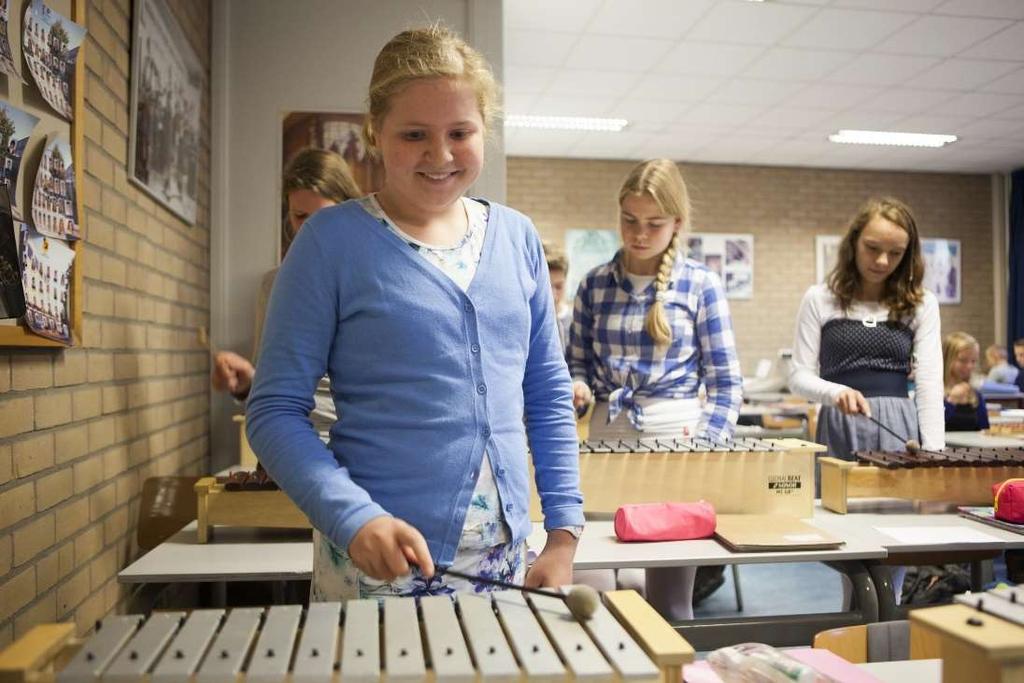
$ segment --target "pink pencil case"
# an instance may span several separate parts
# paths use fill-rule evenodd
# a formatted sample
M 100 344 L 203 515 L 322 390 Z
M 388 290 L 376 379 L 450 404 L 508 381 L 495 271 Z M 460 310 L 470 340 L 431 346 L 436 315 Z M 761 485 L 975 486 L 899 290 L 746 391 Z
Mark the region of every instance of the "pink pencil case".
M 662 503 L 632 504 L 619 507 L 615 514 L 614 525 L 616 535 L 620 541 L 630 542 L 683 540 L 705 538 L 713 535 L 716 525 L 715 511 L 711 504 L 703 500 L 698 502 L 684 503 Z

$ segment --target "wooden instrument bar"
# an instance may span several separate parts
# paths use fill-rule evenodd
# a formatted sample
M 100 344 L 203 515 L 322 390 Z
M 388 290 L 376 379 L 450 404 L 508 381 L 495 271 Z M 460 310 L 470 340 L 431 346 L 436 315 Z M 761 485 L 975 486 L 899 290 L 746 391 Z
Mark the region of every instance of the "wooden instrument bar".
M 824 507 L 839 513 L 846 513 L 849 499 L 879 497 L 948 502 L 963 505 L 992 505 L 992 485 L 1009 478 L 1024 477 L 1024 444 L 1020 447 L 968 448 L 949 448 L 941 451 L 895 452 L 864 451 L 856 453 L 857 462 L 821 457 L 821 496 Z
M 0 653 L 0 681 L 7 683 L 144 683 L 169 683 L 173 681 L 261 683 L 379 683 L 385 681 L 453 683 L 581 680 L 680 683 L 683 664 L 693 661 L 694 650 L 635 591 L 606 592 L 592 619 L 576 622 L 561 598 L 502 591 L 489 594 L 467 594 L 349 601 L 344 608 L 338 603 L 311 603 L 307 611 L 298 606 L 154 613 L 148 620 L 140 615 L 107 617 L 84 643 L 73 638 L 71 625 L 38 626 Z

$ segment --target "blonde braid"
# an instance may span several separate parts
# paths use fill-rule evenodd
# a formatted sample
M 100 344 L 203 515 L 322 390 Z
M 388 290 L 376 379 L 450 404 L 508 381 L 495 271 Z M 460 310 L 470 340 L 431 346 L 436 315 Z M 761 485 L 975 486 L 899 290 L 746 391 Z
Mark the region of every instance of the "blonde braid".
M 663 301 L 670 276 L 673 269 L 678 248 L 680 233 L 677 229 L 669 245 L 663 254 L 662 259 L 655 281 L 655 300 L 648 312 L 645 322 L 645 330 L 658 346 L 666 346 L 672 342 L 672 331 L 665 314 Z

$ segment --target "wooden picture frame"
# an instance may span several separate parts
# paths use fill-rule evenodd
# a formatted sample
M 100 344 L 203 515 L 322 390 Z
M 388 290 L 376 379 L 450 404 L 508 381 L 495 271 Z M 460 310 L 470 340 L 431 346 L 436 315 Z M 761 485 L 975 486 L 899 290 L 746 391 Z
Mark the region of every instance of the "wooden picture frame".
M 69 315 L 71 343 L 67 344 L 35 334 L 21 320 L 16 324 L 0 324 L 0 347 L 59 348 L 82 345 L 83 299 L 83 239 L 70 241 L 69 246 L 75 254 L 69 286 Z M 70 124 L 64 121 L 63 126 L 58 131 L 66 134 L 71 144 L 73 164 L 77 178 L 84 178 L 84 129 L 85 51 L 87 42 L 83 40 L 75 65 L 73 96 L 73 119 Z M 29 102 L 13 103 L 18 107 L 35 114 L 46 112 L 45 120 L 60 119 L 36 92 Z M 26 158 L 39 155 L 40 150 L 47 143 L 47 132 L 38 125 L 30 140 L 30 149 L 26 151 Z M 70 0 L 70 18 L 77 23 L 84 24 L 85 16 L 85 0 Z M 37 86 L 30 82 L 22 84 L 8 75 L 7 84 L 8 102 L 10 92 L 17 87 L 30 92 Z M 36 181 L 28 175 L 33 169 L 23 164 L 20 188 L 30 189 Z M 79 221 L 84 215 L 82 201 L 82 186 L 77 182 L 75 200 Z M 31 212 L 30 201 L 22 209 Z M 20 35 L 20 21 L 18 25 Z

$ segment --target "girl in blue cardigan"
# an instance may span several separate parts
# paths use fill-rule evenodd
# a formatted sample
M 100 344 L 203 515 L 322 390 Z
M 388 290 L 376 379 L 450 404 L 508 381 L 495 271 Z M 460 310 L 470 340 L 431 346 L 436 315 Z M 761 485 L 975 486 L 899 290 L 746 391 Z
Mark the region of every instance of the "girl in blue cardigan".
M 481 173 L 485 133 L 496 108 L 496 84 L 482 56 L 445 28 L 436 26 L 399 33 L 378 54 L 371 81 L 364 138 L 386 167 L 386 182 L 378 194 L 319 211 L 297 236 L 279 272 L 271 296 L 256 382 L 247 407 L 248 439 L 265 467 L 316 527 L 312 598 L 319 600 L 487 589 L 483 586 L 434 573 L 434 563 L 476 575 L 539 586 L 570 584 L 573 553 L 583 520 L 571 385 L 558 337 L 545 258 L 536 231 L 528 218 L 503 206 L 462 196 Z M 527 445 L 531 451 L 549 540 L 527 574 L 525 541 L 530 531 Z M 308 422 L 317 380 L 327 371 L 338 416 L 325 447 Z

